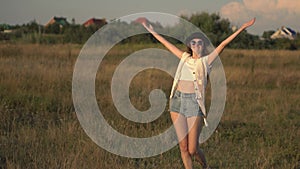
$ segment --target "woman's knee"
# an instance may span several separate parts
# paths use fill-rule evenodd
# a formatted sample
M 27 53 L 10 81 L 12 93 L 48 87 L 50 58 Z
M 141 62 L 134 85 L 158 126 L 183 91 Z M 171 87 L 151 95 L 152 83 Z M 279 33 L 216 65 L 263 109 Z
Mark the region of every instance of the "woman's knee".
M 195 147 L 191 147 L 193 148 L 188 148 L 188 150 L 189 154 L 193 155 L 197 154 L 197 148 Z
M 189 152 L 188 149 L 188 147 L 186 146 L 180 146 L 180 151 L 183 152 Z
M 179 145 L 180 151 L 183 153 L 189 153 L 188 144 L 185 142 L 181 142 Z
M 191 155 L 195 155 L 200 153 L 201 155 L 201 150 L 199 146 L 200 145 L 195 144 L 197 145 L 189 145 L 188 150 Z

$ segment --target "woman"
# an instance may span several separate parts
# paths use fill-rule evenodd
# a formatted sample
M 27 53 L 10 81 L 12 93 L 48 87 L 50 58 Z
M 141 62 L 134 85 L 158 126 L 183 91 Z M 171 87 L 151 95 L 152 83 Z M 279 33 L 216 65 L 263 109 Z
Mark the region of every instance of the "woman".
M 170 97 L 170 110 L 171 118 L 173 122 L 179 142 L 182 160 L 186 169 L 192 168 L 192 156 L 195 156 L 196 160 L 199 161 L 203 168 L 208 168 L 207 162 L 203 153 L 199 147 L 199 137 L 203 124 L 203 120 L 206 126 L 207 125 L 206 116 L 206 112 L 204 104 L 204 93 L 208 75 L 213 62 L 216 58 L 233 39 L 244 30 L 254 24 L 255 18 L 243 24 L 241 28 L 240 28 L 221 43 L 212 53 L 208 54 L 206 52 L 206 47 L 208 44 L 208 40 L 200 33 L 194 33 L 187 38 L 186 43 L 189 50 L 188 52 L 183 52 L 164 38 L 154 31 L 153 27 L 149 24 L 145 18 L 139 18 L 144 27 L 160 42 L 171 52 L 180 59 L 175 76 Z

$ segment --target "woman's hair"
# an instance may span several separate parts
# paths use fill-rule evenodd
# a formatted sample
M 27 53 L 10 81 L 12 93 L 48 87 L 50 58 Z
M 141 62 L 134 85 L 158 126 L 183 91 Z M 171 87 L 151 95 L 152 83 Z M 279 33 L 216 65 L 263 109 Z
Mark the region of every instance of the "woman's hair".
M 207 46 L 209 46 L 209 44 L 210 44 L 208 39 L 207 38 L 203 33 L 199 32 L 194 32 L 196 33 L 192 33 L 189 37 L 187 37 L 185 41 L 185 46 L 186 44 L 187 48 L 186 52 L 190 54 L 191 56 L 192 54 L 192 50 L 190 46 L 190 44 L 191 40 L 195 39 L 199 39 L 203 40 L 204 44 L 203 47 L 204 47 L 202 51 L 202 56 L 208 55 L 209 53 L 208 48 L 207 50 Z

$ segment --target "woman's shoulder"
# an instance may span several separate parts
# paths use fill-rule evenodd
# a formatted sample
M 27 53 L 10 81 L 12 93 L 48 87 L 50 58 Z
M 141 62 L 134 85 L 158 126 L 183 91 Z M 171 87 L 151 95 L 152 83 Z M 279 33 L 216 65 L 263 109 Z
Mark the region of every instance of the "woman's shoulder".
M 190 56 L 192 55 L 187 52 L 183 52 L 181 59 L 185 59 L 189 57 Z

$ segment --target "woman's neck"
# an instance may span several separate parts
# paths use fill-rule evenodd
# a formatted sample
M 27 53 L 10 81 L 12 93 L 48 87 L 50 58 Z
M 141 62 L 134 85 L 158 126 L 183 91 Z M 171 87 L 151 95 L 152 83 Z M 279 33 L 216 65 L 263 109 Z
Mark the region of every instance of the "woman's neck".
M 201 54 L 195 53 L 193 52 L 192 56 L 190 56 L 194 59 L 197 59 L 201 57 Z

